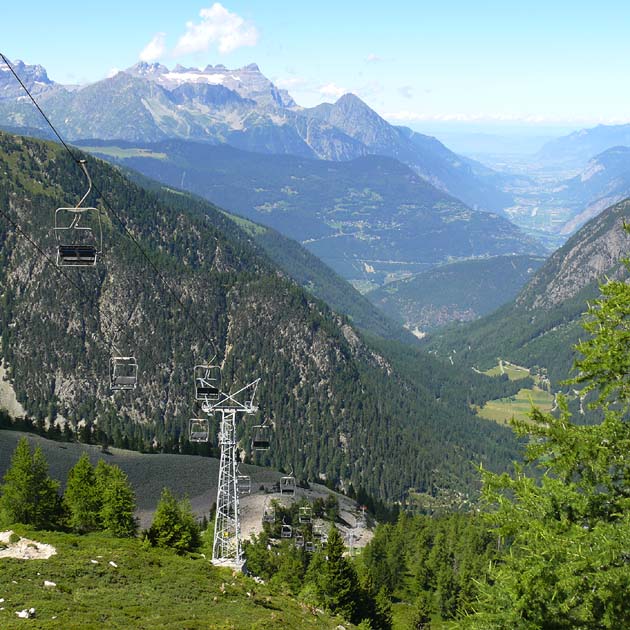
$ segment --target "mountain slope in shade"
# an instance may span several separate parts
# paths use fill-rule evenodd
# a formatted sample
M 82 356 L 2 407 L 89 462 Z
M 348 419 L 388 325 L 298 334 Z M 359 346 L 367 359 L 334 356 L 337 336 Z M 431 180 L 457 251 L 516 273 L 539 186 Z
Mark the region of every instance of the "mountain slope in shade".
M 434 138 L 391 125 L 353 94 L 344 95 L 335 104 L 323 104 L 311 109 L 298 107 L 287 92 L 279 89 L 263 75 L 254 63 L 234 71 L 220 66 L 208 66 L 203 70 L 178 66 L 171 70 L 159 64 L 140 63 L 115 76 L 84 87 L 68 89 L 58 84 L 46 85 L 40 95 L 41 105 L 65 137 L 73 140 L 91 138 L 151 142 L 165 138 L 182 138 L 213 143 L 228 144 L 246 150 L 276 154 L 287 154 L 329 160 L 349 160 L 372 154 L 393 157 L 403 162 L 428 181 L 471 206 L 490 211 L 500 211 L 512 203 L 512 197 L 501 192 L 492 177 L 482 175 L 465 159 L 455 155 Z M 31 104 L 19 98 L 15 81 L 7 70 L 0 74 L 0 124 L 9 127 L 41 127 L 45 124 Z M 39 86 L 36 77 L 45 78 L 45 71 L 39 66 L 19 67 L 30 80 L 30 86 Z
M 538 153 L 536 157 L 541 161 L 562 164 L 569 166 L 584 166 L 593 157 L 613 147 L 620 146 L 630 146 L 630 123 L 620 125 L 599 125 L 593 128 L 583 129 L 550 141 L 545 144 Z
M 462 364 L 480 367 L 490 367 L 496 364 L 496 358 L 501 357 L 522 365 L 546 367 L 553 382 L 557 385 L 568 376 L 573 362 L 573 345 L 585 334 L 579 322 L 587 307 L 587 301 L 599 296 L 599 285 L 608 278 L 622 278 L 627 274 L 621 262 L 630 253 L 630 239 L 623 228 L 624 222 L 630 222 L 630 200 L 612 206 L 586 224 L 549 258 L 515 299 L 495 312 L 475 322 L 449 328 L 428 338 L 428 347 L 441 355 L 454 354 Z
M 419 334 L 452 322 L 474 320 L 491 312 L 515 297 L 535 272 L 544 262 L 543 258 L 527 256 L 501 256 L 485 259 L 476 259 L 443 265 L 403 280 L 395 281 L 368 293 L 367 297 L 384 312 L 395 320 L 403 322 L 405 327 Z
M 214 206 L 186 194 L 165 190 L 145 191 L 109 165 L 89 157 L 89 171 L 95 183 L 180 299 L 174 300 L 138 250 L 132 246 L 110 213 L 103 211 L 104 251 L 96 268 L 68 269 L 59 275 L 4 219 L 0 221 L 0 351 L 18 399 L 36 421 L 59 415 L 76 425 L 83 422 L 104 431 L 114 443 L 174 452 L 192 452 L 196 447 L 188 442 L 188 420 L 201 412 L 194 402 L 192 366 L 216 358 L 222 364 L 223 390 L 231 391 L 260 376 L 259 414 L 239 423 L 239 447 L 244 457 L 276 468 L 292 466 L 298 478 L 323 479 L 345 488 L 350 483 L 384 499 L 394 500 L 412 486 L 425 490 L 444 479 L 452 486 L 471 491 L 477 476 L 469 460 L 484 461 L 484 466 L 503 467 L 515 456 L 515 442 L 508 431 L 487 427 L 453 396 L 448 404 L 430 379 L 414 378 L 393 368 L 391 359 L 368 343 L 348 322 L 287 278 L 250 236 Z M 0 133 L 0 208 L 50 255 L 56 254 L 51 222 L 53 210 L 79 199 L 86 187 L 75 162 L 57 145 Z M 112 352 L 136 355 L 139 366 L 139 387 L 132 393 L 112 393 L 109 387 L 109 360 Z M 273 426 L 272 448 L 264 455 L 251 453 L 252 426 L 264 418 Z M 444 370 L 433 357 L 417 357 L 423 372 Z M 462 371 L 457 378 L 470 387 L 474 375 Z M 87 202 L 103 209 L 103 201 L 94 193 Z M 215 441 L 201 448 L 216 454 Z M 216 418 L 211 421 L 211 436 L 217 436 Z
M 154 145 L 114 146 L 98 143 L 82 146 L 98 154 L 116 159 L 150 177 L 170 186 L 186 189 L 243 216 L 273 228 L 303 244 L 339 274 L 359 285 L 380 285 L 386 276 L 413 273 L 451 259 L 508 254 L 544 254 L 545 250 L 506 219 L 495 214 L 473 210 L 429 184 L 408 167 L 391 158 L 371 156 L 344 162 L 299 159 L 293 156 L 263 156 L 226 147 L 172 140 Z

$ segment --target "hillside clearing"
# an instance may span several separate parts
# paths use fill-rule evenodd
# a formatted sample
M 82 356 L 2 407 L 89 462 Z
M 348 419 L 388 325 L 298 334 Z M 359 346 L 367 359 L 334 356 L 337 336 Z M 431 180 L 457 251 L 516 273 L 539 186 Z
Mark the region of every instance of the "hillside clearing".
M 488 401 L 477 412 L 478 416 L 498 423 L 507 425 L 512 418 L 526 421 L 533 405 L 545 412 L 549 412 L 553 405 L 554 396 L 535 385 L 533 389 L 522 389 L 514 396 Z

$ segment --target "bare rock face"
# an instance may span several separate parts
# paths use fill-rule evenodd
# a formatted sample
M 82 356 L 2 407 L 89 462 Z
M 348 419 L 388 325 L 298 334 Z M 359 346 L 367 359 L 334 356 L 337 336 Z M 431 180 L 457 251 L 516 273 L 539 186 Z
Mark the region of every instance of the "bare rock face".
M 582 289 L 595 282 L 603 282 L 608 278 L 615 279 L 623 277 L 625 270 L 621 262 L 630 252 L 630 238 L 623 228 L 625 222 L 630 221 L 630 201 L 624 201 L 610 208 L 585 226 L 559 250 L 555 252 L 517 299 L 517 305 L 528 310 L 549 309 L 577 295 Z

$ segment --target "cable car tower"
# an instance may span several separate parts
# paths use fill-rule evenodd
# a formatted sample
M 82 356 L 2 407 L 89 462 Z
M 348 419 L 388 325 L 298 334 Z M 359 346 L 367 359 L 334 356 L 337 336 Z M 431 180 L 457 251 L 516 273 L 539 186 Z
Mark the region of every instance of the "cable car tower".
M 239 508 L 239 475 L 236 454 L 236 428 L 237 414 L 254 414 L 258 409 L 254 402 L 256 392 L 260 379 L 255 380 L 232 394 L 225 393 L 218 388 L 207 392 L 207 377 L 211 373 L 206 366 L 203 381 L 196 378 L 196 393 L 204 412 L 209 415 L 219 413 L 221 417 L 219 432 L 220 462 L 216 506 L 216 512 L 212 559 L 214 565 L 224 566 L 241 569 L 244 562 L 242 553 Z M 207 366 L 218 370 L 217 366 Z

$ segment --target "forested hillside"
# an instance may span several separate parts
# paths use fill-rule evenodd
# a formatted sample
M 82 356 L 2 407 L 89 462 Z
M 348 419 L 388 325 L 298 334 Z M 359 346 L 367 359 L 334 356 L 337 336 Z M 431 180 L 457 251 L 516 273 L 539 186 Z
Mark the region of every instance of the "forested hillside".
M 550 378 L 555 385 L 567 377 L 574 359 L 574 345 L 586 335 L 579 323 L 580 317 L 586 310 L 588 301 L 599 296 L 599 284 L 609 278 L 623 278 L 628 272 L 621 263 L 630 250 L 630 239 L 624 231 L 623 224 L 630 219 L 630 202 L 624 201 L 609 208 L 582 228 L 542 266 L 513 302 L 509 303 L 490 315 L 475 322 L 448 328 L 427 339 L 428 348 L 440 355 L 455 356 L 459 364 L 487 368 L 495 365 L 497 356 L 528 367 L 539 366 L 547 368 Z
M 331 484 L 365 489 L 372 495 L 393 501 L 411 487 L 427 491 L 436 479 L 467 492 L 476 484 L 472 461 L 500 469 L 515 457 L 514 440 L 507 430 L 477 420 L 469 411 L 448 403 L 422 381 L 433 361 L 413 376 L 395 369 L 385 353 L 374 350 L 347 322 L 283 275 L 246 233 L 210 205 L 178 193 L 163 191 L 160 195 L 138 188 L 109 165 L 90 159 L 92 177 L 108 203 L 94 195 L 87 201 L 102 208 L 105 247 L 102 261 L 93 269 L 57 270 L 16 231 L 17 224 L 49 255 L 53 255 L 52 210 L 75 203 L 86 189 L 82 175 L 68 155 L 56 145 L 3 134 L 0 138 L 0 207 L 5 216 L 0 223 L 2 307 L 1 311 L 2 353 L 20 401 L 35 419 L 61 416 L 76 425 L 80 420 L 96 426 L 118 444 L 124 439 L 131 447 L 175 451 L 187 448 L 186 421 L 199 413 L 192 402 L 192 366 L 218 355 L 227 389 L 261 376 L 260 415 L 240 426 L 242 451 L 248 458 L 250 426 L 264 418 L 275 428 L 270 452 L 256 461 L 279 467 L 293 466 L 297 477 L 326 479 Z M 108 363 L 113 348 L 136 355 L 139 365 L 139 388 L 131 394 L 109 392 Z M 108 207 L 115 210 L 158 270 L 161 280 L 121 229 Z
M 337 274 L 321 260 L 296 241 L 286 237 L 275 230 L 237 215 L 228 213 L 211 204 L 203 204 L 220 211 L 228 217 L 251 238 L 279 268 L 307 291 L 322 300 L 336 312 L 347 315 L 354 326 L 379 336 L 414 343 L 414 337 L 400 325 L 386 316 L 346 280 Z M 146 189 L 154 191 L 158 196 L 170 196 L 174 191 L 132 169 L 123 167 L 124 174 L 131 180 Z
M 392 282 L 368 293 L 367 297 L 395 321 L 402 321 L 406 327 L 412 330 L 427 331 L 454 321 L 464 322 L 476 319 L 489 313 L 514 298 L 543 262 L 544 258 L 529 256 L 498 256 L 489 258 L 475 259 L 446 264 L 404 279 Z
M 544 256 L 546 249 L 502 216 L 473 209 L 423 179 L 408 166 L 392 158 L 374 154 L 342 162 L 317 160 L 287 155 L 267 155 L 240 150 L 233 147 L 174 140 L 151 144 L 96 141 L 79 142 L 86 150 L 128 166 L 171 187 L 183 188 L 213 202 L 230 211 L 268 226 L 301 243 L 343 277 L 358 285 L 380 285 L 388 277 L 417 272 L 452 259 L 518 253 Z

